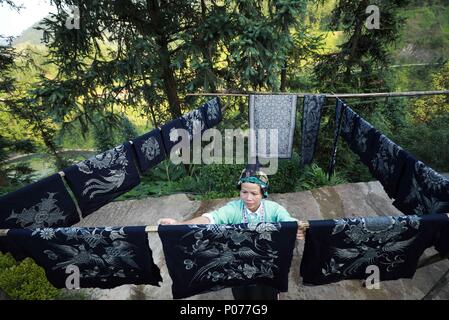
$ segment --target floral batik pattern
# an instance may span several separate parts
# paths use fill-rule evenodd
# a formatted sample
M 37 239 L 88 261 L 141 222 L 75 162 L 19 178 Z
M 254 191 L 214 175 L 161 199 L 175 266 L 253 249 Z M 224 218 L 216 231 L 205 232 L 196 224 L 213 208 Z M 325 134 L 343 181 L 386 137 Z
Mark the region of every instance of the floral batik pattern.
M 63 183 L 59 174 L 55 174 L 51 176 L 29 185 L 14 192 L 8 194 L 0 198 L 0 228 L 38 228 L 47 227 L 70 226 L 80 220 L 75 205 L 72 200 Z
M 256 157 L 271 158 L 275 157 L 280 158 L 291 158 L 296 116 L 296 107 L 297 95 L 250 95 L 249 126 L 254 131 L 255 136 L 250 135 L 250 143 L 251 157 Z M 276 151 L 271 145 L 270 130 L 277 130 L 277 137 L 278 147 Z M 266 133 L 264 138 L 259 142 L 262 129 Z M 264 141 L 266 146 L 260 146 Z
M 449 213 L 449 180 L 409 154 L 407 154 L 405 168 L 401 178 L 398 193 L 393 205 L 405 214 L 412 214 L 423 215 L 435 213 Z
M 204 104 L 201 108 L 205 117 L 205 121 L 207 126 L 207 128 L 212 128 L 219 124 L 221 122 L 222 118 L 221 104 L 220 100 L 217 96 L 216 98 L 210 100 Z
M 195 135 L 199 135 L 201 134 L 207 129 L 205 120 L 203 114 L 202 109 L 200 108 L 183 115 L 181 118 L 182 121 L 185 129 L 188 131 L 189 135 L 189 140 L 192 140 Z
M 301 126 L 301 161 L 300 166 L 303 167 L 306 165 L 311 163 L 315 152 L 319 131 L 322 113 L 323 106 L 326 100 L 325 95 L 306 95 L 304 98 L 303 110 Z
M 371 161 L 368 166 L 373 175 L 383 186 L 390 198 L 396 198 L 402 172 L 405 165 L 405 161 L 407 156 L 405 151 L 384 135 L 377 131 L 373 135 L 371 146 L 378 146 L 377 150 L 373 153 Z
M 202 293 L 219 290 L 228 287 L 256 284 L 263 284 L 271 286 L 281 291 L 288 291 L 288 275 L 294 246 L 297 227 L 296 222 L 285 222 L 283 223 L 270 223 L 227 225 L 199 225 L 159 226 L 159 235 L 162 241 L 165 256 L 168 269 L 173 282 L 172 290 L 174 298 L 183 298 Z
M 73 269 L 75 266 L 79 271 L 80 288 L 94 287 L 101 288 L 111 288 L 125 284 L 149 284 L 159 286 L 161 279 L 159 268 L 154 264 L 151 250 L 148 245 L 148 238 L 144 227 L 108 227 L 104 228 L 40 228 L 32 230 L 15 229 L 9 230 L 8 237 L 21 247 L 39 265 L 44 268 L 48 279 L 56 288 L 66 288 L 66 279 Z
M 369 123 L 347 106 L 344 111 L 344 116 L 342 120 L 341 135 L 348 144 L 352 151 L 360 157 L 361 162 L 367 166 L 371 173 L 382 185 L 390 198 L 395 198 L 399 187 L 399 183 L 405 163 L 406 153 L 403 149 L 377 130 Z
M 132 140 L 134 149 L 136 153 L 140 170 L 141 172 L 145 172 L 158 164 L 166 158 L 164 146 L 162 140 L 162 136 L 160 130 L 157 128 L 150 132 L 133 140 Z
M 380 280 L 394 280 L 402 278 L 412 278 L 415 272 L 419 258 L 425 249 L 432 246 L 441 246 L 441 240 L 435 236 L 443 231 L 447 232 L 449 221 L 448 217 L 444 215 L 431 215 L 424 217 L 414 216 L 384 216 L 353 218 L 348 218 L 337 220 L 309 221 L 310 226 L 306 233 L 306 240 L 303 257 L 301 263 L 301 275 L 305 284 L 325 284 L 348 279 L 366 279 L 371 274 L 367 271 L 367 267 L 378 267 Z M 447 235 L 443 238 L 447 241 Z
M 64 170 L 67 181 L 74 192 L 84 217 L 136 186 L 140 183 L 140 178 L 132 157 L 132 150 L 129 142 L 79 163 Z

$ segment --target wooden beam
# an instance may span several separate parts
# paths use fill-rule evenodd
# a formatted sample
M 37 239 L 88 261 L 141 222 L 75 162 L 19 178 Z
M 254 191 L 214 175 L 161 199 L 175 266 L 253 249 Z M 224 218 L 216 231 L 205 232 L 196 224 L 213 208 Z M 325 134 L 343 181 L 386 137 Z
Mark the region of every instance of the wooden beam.
M 422 91 L 400 92 L 367 93 L 323 93 L 327 97 L 350 98 L 359 98 L 372 97 L 376 98 L 381 97 L 414 97 L 432 95 L 449 95 L 449 89 L 444 91 Z M 298 97 L 303 97 L 307 95 L 319 94 L 317 93 L 297 93 L 275 92 L 218 92 L 214 93 L 189 93 L 185 96 L 240 96 L 247 97 L 250 95 L 295 95 Z

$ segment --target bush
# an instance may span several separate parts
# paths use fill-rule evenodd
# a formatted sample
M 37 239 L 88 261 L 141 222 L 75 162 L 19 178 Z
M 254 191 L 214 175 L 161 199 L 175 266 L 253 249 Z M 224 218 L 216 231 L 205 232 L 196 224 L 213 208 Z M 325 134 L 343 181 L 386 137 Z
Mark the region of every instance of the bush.
M 35 263 L 32 259 L 27 258 L 18 264 L 9 254 L 0 254 L 0 287 L 11 299 L 28 300 L 48 300 L 55 299 L 59 294 L 59 290 L 52 286 L 47 279 L 44 270 Z
M 241 172 L 246 166 L 242 164 L 223 165 L 219 164 L 208 164 L 210 165 L 205 165 L 200 168 L 198 176 L 201 183 L 198 187 L 198 191 L 204 194 L 214 192 L 214 197 L 218 198 L 223 197 L 233 197 L 238 196 L 238 191 L 236 188 L 236 184 Z
M 346 180 L 336 174 L 332 175 L 330 182 L 328 179 L 328 174 L 321 168 L 317 164 L 313 163 L 312 165 L 306 166 L 304 170 L 304 174 L 300 178 L 296 186 L 295 191 L 303 191 L 307 190 L 314 189 L 326 186 L 338 185 L 339 184 L 346 183 Z
M 269 192 L 274 193 L 282 193 L 293 192 L 295 188 L 296 183 L 300 176 L 299 161 L 299 156 L 296 152 L 292 152 L 292 159 L 283 159 L 279 160 L 278 165 L 278 170 L 276 174 L 269 176 L 270 190 Z

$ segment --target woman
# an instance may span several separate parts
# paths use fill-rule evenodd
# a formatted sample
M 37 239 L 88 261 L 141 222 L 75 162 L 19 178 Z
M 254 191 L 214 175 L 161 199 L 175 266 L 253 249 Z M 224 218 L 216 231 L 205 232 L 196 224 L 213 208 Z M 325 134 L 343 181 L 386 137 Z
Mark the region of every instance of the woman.
M 267 175 L 262 172 L 254 165 L 250 165 L 243 170 L 236 187 L 240 188 L 240 199 L 230 202 L 217 210 L 204 214 L 201 216 L 182 222 L 169 218 L 164 218 L 159 220 L 159 224 L 232 224 L 249 223 L 272 222 L 297 221 L 297 219 L 292 218 L 285 208 L 273 201 L 265 200 L 268 196 L 268 190 L 269 184 Z M 278 297 L 278 291 L 272 287 L 261 285 L 253 285 L 251 286 L 232 288 L 233 295 L 236 300 L 242 300 L 265 299 L 276 300 Z M 297 239 L 304 239 L 302 230 L 298 227 Z

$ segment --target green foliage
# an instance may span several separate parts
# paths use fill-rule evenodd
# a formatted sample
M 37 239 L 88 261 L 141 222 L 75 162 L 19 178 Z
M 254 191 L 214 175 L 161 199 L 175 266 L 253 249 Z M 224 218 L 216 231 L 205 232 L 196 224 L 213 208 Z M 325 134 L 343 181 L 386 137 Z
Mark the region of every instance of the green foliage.
M 318 84 L 324 91 L 343 92 L 359 91 L 363 92 L 388 90 L 387 84 L 384 77 L 384 70 L 389 60 L 389 47 L 398 40 L 400 27 L 404 22 L 404 18 L 400 15 L 399 10 L 407 5 L 410 0 L 396 0 L 392 1 L 377 1 L 370 3 L 366 1 L 338 1 L 333 11 L 330 26 L 331 30 L 343 30 L 347 40 L 339 46 L 338 51 L 322 55 L 315 67 Z M 365 27 L 367 16 L 365 12 L 368 4 L 376 4 L 381 12 L 382 28 L 373 31 Z
M 15 260 L 11 255 L 12 254 L 6 253 L 7 254 L 0 253 L 0 270 L 4 270 L 12 267 L 16 265 L 16 261 Z
M 134 126 L 125 115 L 121 115 L 113 114 L 108 112 L 103 114 L 99 114 L 95 116 L 96 120 L 97 120 L 93 130 L 94 143 L 96 149 L 102 152 L 117 146 L 126 141 L 128 141 L 138 136 L 136 129 Z
M 36 264 L 32 259 L 28 258 L 18 263 L 8 254 L 4 255 L 0 253 L 0 288 L 7 293 L 8 296 L 13 299 L 26 300 L 49 300 L 54 299 L 59 295 L 59 290 L 53 287 L 46 278 L 44 270 Z
M 417 158 L 438 171 L 443 172 L 449 172 L 449 129 L 447 125 L 449 121 L 449 115 L 447 114 L 437 117 L 426 123 L 415 123 L 409 126 L 406 126 L 398 137 L 398 143 Z
M 209 164 L 201 167 L 199 174 L 199 179 L 201 182 L 200 192 L 204 194 L 211 193 L 215 196 L 222 195 L 219 197 L 233 197 L 238 196 L 238 191 L 236 188 L 237 182 L 240 175 L 245 166 L 242 164 L 223 165 L 219 164 Z
M 90 294 L 85 291 L 81 289 L 80 290 L 76 290 L 60 289 L 59 291 L 59 295 L 54 299 L 59 300 L 91 300 L 92 298 Z
M 299 164 L 299 155 L 294 151 L 291 159 L 287 159 L 279 160 L 278 165 L 278 171 L 273 175 L 269 176 L 270 190 L 271 193 L 280 193 L 293 192 L 298 179 L 300 175 Z
M 299 179 L 295 187 L 295 191 L 302 191 L 314 189 L 326 186 L 332 186 L 348 182 L 336 173 L 332 176 L 330 180 L 328 178 L 328 174 L 321 168 L 316 164 L 314 163 L 310 165 L 305 167 L 303 175 Z

